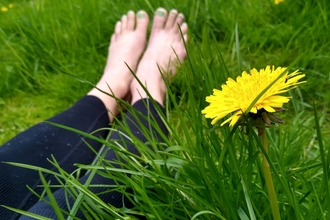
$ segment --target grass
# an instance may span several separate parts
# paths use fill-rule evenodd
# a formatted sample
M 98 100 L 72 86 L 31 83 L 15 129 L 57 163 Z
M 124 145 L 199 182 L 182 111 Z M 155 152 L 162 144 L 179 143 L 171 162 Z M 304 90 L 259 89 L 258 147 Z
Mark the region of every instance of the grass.
M 130 9 L 134 10 L 145 9 L 150 15 L 157 7 L 162 6 L 168 9 L 175 8 L 184 13 L 190 29 L 187 60 L 180 69 L 168 95 L 168 125 L 171 134 L 165 143 L 170 146 L 155 153 L 147 152 L 143 143 L 137 146 L 145 156 L 123 165 L 121 169 L 114 169 L 111 164 L 106 168 L 97 165 L 80 167 L 101 173 L 124 183 L 126 187 L 133 188 L 137 206 L 135 210 L 117 209 L 105 204 L 72 177 L 62 174 L 68 185 L 85 193 L 83 198 L 77 194 L 77 208 L 83 209 L 90 216 L 107 219 L 112 216 L 144 213 L 150 219 L 272 219 L 270 207 L 261 166 L 260 144 L 251 133 L 247 136 L 237 130 L 231 130 L 227 127 L 211 126 L 208 120 L 204 119 L 200 112 L 206 105 L 205 98 L 215 88 L 219 88 L 228 76 L 235 77 L 243 70 L 264 68 L 268 64 L 287 66 L 292 70 L 300 69 L 306 76 L 307 83 L 290 93 L 292 100 L 286 107 L 288 111 L 283 116 L 287 124 L 268 129 L 270 151 L 269 158 L 282 219 L 328 219 L 330 200 L 328 179 L 330 154 L 328 148 L 330 130 L 328 126 L 330 92 L 328 88 L 330 64 L 329 60 L 330 35 L 329 31 L 330 5 L 327 0 L 311 0 L 289 1 L 276 5 L 271 1 L 248 0 L 250 1 L 170 0 L 165 2 L 157 0 L 122 1 L 60 0 L 54 2 L 41 0 L 29 1 L 5 1 L 0 2 L 0 7 L 13 3 L 14 7 L 0 14 L 0 143 L 4 143 L 19 132 L 65 109 L 89 91 L 90 85 L 82 83 L 56 70 L 53 65 L 77 77 L 95 83 L 101 75 L 105 62 L 109 37 L 117 20 Z M 124 153 L 119 151 L 124 159 L 131 160 Z M 133 178 L 127 178 L 127 173 L 131 173 Z M 142 167 L 142 162 L 149 165 Z

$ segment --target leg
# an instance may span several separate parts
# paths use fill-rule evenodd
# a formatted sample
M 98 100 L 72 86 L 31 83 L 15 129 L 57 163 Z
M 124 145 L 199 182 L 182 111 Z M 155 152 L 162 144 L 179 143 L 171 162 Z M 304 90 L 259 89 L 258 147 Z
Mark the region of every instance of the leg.
M 33 165 L 49 169 L 55 169 L 47 160 L 52 154 L 67 172 L 73 172 L 76 168 L 72 165 L 75 163 L 91 163 L 96 155 L 83 142 L 81 136 L 63 129 L 48 124 L 43 122 L 35 125 L 6 143 L 0 149 L 0 204 L 25 210 L 32 206 L 38 199 L 28 190 L 27 185 L 38 192 L 42 192 L 41 188 L 36 186 L 40 184 L 40 179 L 37 171 L 21 168 L 3 163 L 7 161 Z M 108 126 L 109 122 L 107 111 L 102 102 L 95 97 L 87 96 L 77 102 L 74 106 L 69 109 L 48 120 L 50 121 L 72 127 L 87 132 L 91 132 L 99 128 Z M 4 219 L 11 219 L 14 213 L 0 206 L 0 216 Z M 95 141 L 86 140 L 97 151 L 102 146 Z M 56 179 L 50 175 L 46 175 L 47 180 L 56 183 Z M 104 131 L 95 134 L 105 139 L 107 133 Z
M 121 193 L 114 191 L 110 193 L 103 193 L 110 190 L 117 184 L 113 179 L 103 177 L 102 175 L 96 174 L 92 180 L 91 185 L 106 185 L 103 187 L 89 187 L 89 190 L 96 194 L 105 202 L 119 208 L 124 206 L 127 208 L 133 208 L 133 204 L 128 199 L 124 198 Z M 147 139 L 142 132 L 141 129 L 149 128 L 150 124 L 150 121 L 144 119 L 144 117 L 136 118 L 134 113 L 129 113 L 124 116 L 123 120 L 127 125 L 133 134 L 137 134 L 137 138 L 144 143 Z M 133 112 L 138 111 L 142 115 L 146 117 L 149 116 L 155 120 L 153 122 L 157 123 L 160 129 L 167 135 L 167 131 L 166 128 L 158 114 L 156 108 L 150 103 L 150 109 L 146 103 L 150 100 L 146 99 L 137 101 L 133 106 Z M 52 207 L 43 201 L 40 201 L 33 206 L 28 211 L 33 213 L 53 219 L 57 219 L 55 213 Z M 126 147 L 131 153 L 140 154 L 132 142 L 131 142 L 119 132 L 115 132 L 111 135 L 110 139 Z M 63 188 L 54 192 L 53 194 L 60 208 L 68 212 L 67 201 L 65 197 L 66 192 Z M 110 161 L 117 157 L 116 152 L 109 150 L 104 159 Z M 155 142 L 162 142 L 161 135 L 156 132 L 153 126 L 151 132 L 155 134 Z M 69 205 L 72 208 L 75 201 L 72 197 L 68 197 Z M 85 175 L 78 181 L 84 184 L 89 176 Z M 74 216 L 83 219 L 85 219 L 82 212 L 79 212 Z M 19 220 L 32 220 L 32 218 L 21 216 Z M 158 106 L 162 109 L 161 105 Z M 106 187 L 107 184 L 110 187 Z
M 140 63 L 137 71 L 137 75 L 141 81 L 146 85 L 150 94 L 158 103 L 158 107 L 163 110 L 164 96 L 166 88 L 156 63 L 166 71 L 171 70 L 174 75 L 175 73 L 174 61 L 176 53 L 181 62 L 185 58 L 186 54 L 177 26 L 177 22 L 180 25 L 185 39 L 187 38 L 187 27 L 183 20 L 183 15 L 178 13 L 176 10 L 172 10 L 168 16 L 165 9 L 160 8 L 156 12 L 149 44 L 148 48 Z M 155 134 L 155 143 L 163 142 L 162 135 L 167 135 L 167 130 L 156 110 L 156 106 L 153 106 L 151 102 L 142 88 L 136 80 L 133 80 L 131 87 L 133 108 L 143 116 L 149 116 L 153 123 L 147 120 L 143 117 L 136 118 L 130 112 L 123 117 L 123 122 L 127 124 L 131 132 L 142 142 L 149 140 L 141 130 L 151 128 L 150 133 Z M 113 205 L 116 207 L 122 207 L 124 202 L 125 207 L 132 208 L 132 204 L 126 199 L 123 201 L 121 193 L 116 192 L 100 194 L 100 198 L 105 202 Z M 51 218 L 55 218 L 55 213 L 50 206 L 43 202 L 38 202 L 28 211 Z M 123 143 L 130 152 L 137 154 L 139 153 L 134 144 L 119 132 L 115 132 L 111 135 L 111 139 Z M 63 209 L 68 210 L 64 195 L 64 189 L 55 191 L 54 195 L 59 205 Z M 112 180 L 104 177 L 100 175 L 95 175 L 92 184 L 112 185 L 117 184 Z M 111 160 L 117 157 L 115 153 L 109 150 L 105 158 L 107 160 Z M 108 188 L 88 188 L 95 193 L 100 193 L 109 189 Z M 84 176 L 79 181 L 84 183 L 89 176 Z M 77 217 L 83 218 L 82 213 L 78 213 Z M 70 199 L 71 208 L 75 200 Z M 163 134 L 159 134 L 156 130 L 161 130 Z M 21 219 L 30 219 L 22 216 Z M 154 128 L 155 123 L 159 129 Z M 160 58 L 159 54 L 162 54 Z
M 75 163 L 90 164 L 96 155 L 86 145 L 82 140 L 82 137 L 72 132 L 44 123 L 40 123 L 15 137 L 0 148 L 0 162 L 8 161 L 33 165 L 49 169 L 55 169 L 47 160 L 52 154 L 56 158 L 62 168 L 68 172 L 72 172 L 77 168 L 72 165 Z M 148 18 L 145 12 L 140 11 L 136 22 L 135 14 L 131 12 L 124 16 L 121 21 L 117 23 L 115 32 L 111 38 L 111 44 L 109 48 L 109 55 L 104 73 L 100 81 L 97 85 L 99 88 L 107 92 L 112 91 L 114 95 L 120 98 L 124 98 L 129 89 L 130 82 L 134 78 L 124 63 L 124 60 L 135 72 L 137 63 L 145 47 Z M 65 125 L 89 133 L 98 129 L 107 127 L 117 113 L 118 113 L 116 100 L 106 95 L 96 89 L 92 89 L 87 96 L 78 101 L 73 107 L 54 117 L 48 120 L 56 123 Z M 37 201 L 37 197 L 33 196 L 27 188 L 26 184 L 38 192 L 43 190 L 36 185 L 40 185 L 40 181 L 38 172 L 9 165 L 0 163 L 0 205 L 4 205 L 25 210 L 29 208 Z M 14 218 L 15 214 L 7 209 L 0 207 L 0 216 L 4 219 Z M 100 148 L 101 144 L 95 141 L 86 140 L 97 152 Z M 96 135 L 105 138 L 108 132 L 102 131 L 95 134 Z M 47 176 L 47 180 L 51 180 L 53 184 L 57 182 L 54 177 Z M 130 42 L 124 46 L 125 41 Z M 132 49 L 135 53 L 131 53 Z

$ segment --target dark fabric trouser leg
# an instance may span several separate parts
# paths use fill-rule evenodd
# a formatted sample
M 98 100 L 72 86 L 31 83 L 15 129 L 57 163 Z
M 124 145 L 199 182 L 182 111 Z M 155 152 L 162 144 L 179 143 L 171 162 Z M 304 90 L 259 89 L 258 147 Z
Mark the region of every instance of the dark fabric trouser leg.
M 70 173 L 77 169 L 73 165 L 74 163 L 89 164 L 94 160 L 95 155 L 91 149 L 82 141 L 82 137 L 70 131 L 42 122 L 21 133 L 0 147 L 0 205 L 4 205 L 20 209 L 27 210 L 39 200 L 27 189 L 27 185 L 39 193 L 44 189 L 36 186 L 41 184 L 39 174 L 37 171 L 21 168 L 3 163 L 4 162 L 14 162 L 38 166 L 48 169 L 55 169 L 47 160 L 53 155 L 62 168 L 66 171 Z M 77 102 L 70 108 L 63 112 L 49 119 L 48 121 L 68 126 L 89 133 L 98 129 L 108 127 L 110 122 L 107 111 L 103 103 L 97 98 L 93 96 L 85 96 Z M 15 219 L 16 214 L 0 206 L 0 219 Z M 101 147 L 101 143 L 87 139 L 86 140 L 97 152 Z M 94 134 L 99 137 L 106 138 L 108 131 L 103 130 Z M 45 174 L 45 178 L 53 184 L 57 183 L 55 178 L 50 175 Z
M 143 129 L 148 129 L 148 135 L 153 135 L 153 139 L 158 143 L 163 141 L 162 135 L 167 135 L 168 132 L 163 122 L 156 109 L 148 99 L 138 101 L 132 107 L 142 114 L 136 118 L 133 113 L 128 113 L 123 117 L 123 122 L 127 124 L 132 134 L 142 142 L 147 142 L 147 138 L 144 134 L 147 132 L 142 132 Z M 44 202 L 41 201 L 37 203 L 28 211 L 37 214 L 54 219 L 56 216 L 51 206 Z M 112 204 L 116 207 L 122 207 L 123 203 L 123 195 L 117 192 L 103 193 L 99 197 L 106 203 Z M 131 152 L 139 155 L 138 151 L 132 142 L 125 137 L 125 135 L 121 135 L 121 131 L 119 130 L 112 133 L 110 137 L 111 140 L 117 140 L 127 148 Z M 59 206 L 59 207 L 65 210 L 68 210 L 65 195 L 64 189 L 60 189 L 53 193 Z M 92 184 L 115 185 L 116 183 L 112 179 L 106 178 L 97 174 L 93 177 Z M 104 158 L 107 160 L 111 160 L 117 157 L 113 150 L 109 150 Z M 89 188 L 92 192 L 97 193 L 105 191 L 107 189 L 103 188 Z M 132 208 L 132 204 L 125 198 L 125 207 Z M 82 183 L 85 183 L 89 175 L 87 175 L 78 180 Z M 19 220 L 26 220 L 31 218 L 22 216 Z M 84 217 L 81 212 L 75 216 L 80 218 Z M 162 134 L 159 134 L 153 124 L 156 125 Z M 71 208 L 74 202 L 71 198 L 69 201 Z M 159 108 L 164 111 L 163 107 L 159 105 Z

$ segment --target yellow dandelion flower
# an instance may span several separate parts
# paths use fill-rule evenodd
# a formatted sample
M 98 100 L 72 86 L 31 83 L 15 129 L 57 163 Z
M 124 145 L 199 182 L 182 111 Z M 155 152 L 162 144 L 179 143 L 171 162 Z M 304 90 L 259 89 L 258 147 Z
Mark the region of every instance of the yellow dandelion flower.
M 277 5 L 281 3 L 282 2 L 284 2 L 284 0 L 275 0 L 275 4 L 277 4 Z
M 14 4 L 9 4 L 8 6 L 9 8 L 13 8 L 14 6 Z
M 2 8 L 1 6 L 1 11 L 3 12 L 7 12 L 8 10 L 8 8 L 3 6 Z
M 206 101 L 211 104 L 202 111 L 206 118 L 211 118 L 212 120 L 211 124 L 215 124 L 219 120 L 223 118 L 228 114 L 233 113 L 231 117 L 224 121 L 221 126 L 229 122 L 231 126 L 235 125 L 243 113 L 252 113 L 257 114 L 258 110 L 266 111 L 270 113 L 278 111 L 282 109 L 283 104 L 288 102 L 291 97 L 288 97 L 280 95 L 296 87 L 296 85 L 306 82 L 297 82 L 305 76 L 297 70 L 289 74 L 287 68 L 278 67 L 278 68 L 267 66 L 266 68 L 259 71 L 253 69 L 248 73 L 244 71 L 241 76 L 239 76 L 234 80 L 228 77 L 226 84 L 221 86 L 222 90 L 214 89 L 212 95 L 206 97 Z M 246 112 L 251 104 L 259 95 L 265 89 L 277 79 L 277 81 L 258 99 L 249 112 Z

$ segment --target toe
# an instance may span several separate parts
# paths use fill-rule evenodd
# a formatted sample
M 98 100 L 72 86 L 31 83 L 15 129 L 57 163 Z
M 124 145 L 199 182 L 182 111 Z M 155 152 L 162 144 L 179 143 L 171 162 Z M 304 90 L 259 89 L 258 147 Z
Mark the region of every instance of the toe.
M 170 29 L 174 27 L 175 26 L 177 26 L 176 22 L 178 14 L 178 11 L 174 9 L 172 9 L 169 14 L 166 22 L 165 29 Z
M 152 30 L 156 30 L 163 29 L 167 19 L 167 11 L 163 8 L 158 8 L 156 11 L 153 22 Z
M 123 15 L 121 19 L 121 32 L 125 31 L 127 28 L 127 21 L 128 23 L 127 19 L 127 15 Z
M 127 30 L 133 30 L 135 25 L 135 15 L 134 11 L 129 11 L 127 14 Z
M 184 20 L 184 15 L 181 13 L 179 13 L 177 17 L 176 22 L 177 24 L 182 25 L 182 24 Z
M 115 26 L 115 35 L 119 35 L 121 32 L 121 21 L 118 21 Z
M 110 45 L 114 43 L 116 40 L 116 35 L 114 34 L 112 34 L 110 41 Z
M 136 22 L 137 22 L 136 26 L 136 30 L 141 30 L 146 32 L 146 31 L 148 27 L 149 19 L 147 13 L 144 11 L 142 10 L 137 13 L 137 17 Z
M 187 33 L 188 27 L 187 23 L 184 22 L 180 27 L 181 29 L 182 35 L 186 35 Z
M 183 35 L 184 42 L 188 43 L 186 42 L 188 42 L 188 35 L 186 34 Z

